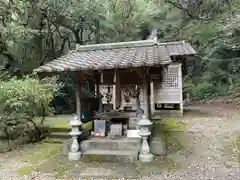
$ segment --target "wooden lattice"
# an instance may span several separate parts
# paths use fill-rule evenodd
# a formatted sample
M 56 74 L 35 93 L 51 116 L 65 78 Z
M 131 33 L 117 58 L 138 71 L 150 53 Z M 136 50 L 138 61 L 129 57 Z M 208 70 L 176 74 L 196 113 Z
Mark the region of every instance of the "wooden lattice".
M 169 66 L 168 68 L 164 69 L 162 83 L 162 87 L 167 88 L 178 88 L 180 87 L 179 80 L 179 67 L 177 66 Z
M 165 69 L 164 70 L 162 76 L 162 80 L 157 80 L 153 81 L 153 90 L 154 96 L 151 100 L 155 103 L 153 104 L 179 104 L 180 106 L 180 111 L 182 115 L 183 113 L 183 109 L 182 90 L 182 79 L 181 64 L 171 64 Z

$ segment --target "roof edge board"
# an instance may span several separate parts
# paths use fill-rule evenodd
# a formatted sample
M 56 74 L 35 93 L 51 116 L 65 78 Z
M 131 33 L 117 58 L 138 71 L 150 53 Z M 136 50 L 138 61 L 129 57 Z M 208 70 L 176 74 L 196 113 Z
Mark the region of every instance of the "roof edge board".
M 81 45 L 77 44 L 76 46 L 76 50 L 79 51 L 85 51 L 102 50 L 114 49 L 123 48 L 129 48 L 140 47 L 153 46 L 158 44 L 156 40 L 155 39 L 153 40 L 145 40 L 137 41 L 121 42 L 113 43 L 99 44 Z
M 160 46 L 167 45 L 172 45 L 185 44 L 186 43 L 184 39 L 183 41 L 177 41 L 163 42 L 158 42 L 157 46 L 158 45 Z

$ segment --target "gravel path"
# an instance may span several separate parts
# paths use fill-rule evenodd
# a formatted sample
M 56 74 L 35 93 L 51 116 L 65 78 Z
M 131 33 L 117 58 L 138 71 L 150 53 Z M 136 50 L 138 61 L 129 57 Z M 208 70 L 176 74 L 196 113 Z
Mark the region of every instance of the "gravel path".
M 49 174 L 33 172 L 31 175 L 20 177 L 17 174 L 17 169 L 27 166 L 31 166 L 31 164 L 27 162 L 21 161 L 17 157 L 19 156 L 19 152 L 15 151 L 7 153 L 3 154 L 0 154 L 0 180 L 55 180 L 54 176 Z M 35 178 L 32 177 L 37 177 Z
M 164 174 L 153 175 L 150 177 L 142 177 L 141 180 L 152 180 L 156 179 L 163 180 L 232 180 L 240 180 L 240 159 L 237 155 L 234 142 L 236 134 L 240 134 L 240 113 L 235 110 L 230 110 L 228 109 L 204 106 L 191 108 L 197 113 L 191 113 L 180 119 L 187 124 L 187 129 L 197 132 L 192 134 L 192 144 L 174 157 L 179 162 L 181 162 L 181 169 L 177 170 L 177 171 Z M 23 162 L 19 162 L 13 157 L 11 157 L 11 153 L 6 154 L 0 154 L 0 180 L 11 180 L 32 179 L 30 176 L 19 178 L 16 173 L 16 169 L 27 164 Z M 54 180 L 53 176 L 41 173 L 37 175 L 36 180 Z M 229 150 L 225 151 L 227 146 Z
M 176 156 L 183 163 L 183 168 L 174 173 L 149 177 L 143 177 L 142 179 L 146 180 L 150 179 L 173 180 L 236 180 L 240 179 L 240 161 L 235 144 L 235 138 L 236 134 L 240 134 L 240 113 L 235 110 L 231 110 L 223 108 L 218 108 L 207 106 L 199 106 L 192 109 L 204 114 L 198 116 L 192 115 L 182 119 L 187 124 L 187 128 L 199 132 L 193 134 L 193 141 L 190 147 L 187 148 L 184 153 Z M 226 146 L 232 151 L 225 152 Z

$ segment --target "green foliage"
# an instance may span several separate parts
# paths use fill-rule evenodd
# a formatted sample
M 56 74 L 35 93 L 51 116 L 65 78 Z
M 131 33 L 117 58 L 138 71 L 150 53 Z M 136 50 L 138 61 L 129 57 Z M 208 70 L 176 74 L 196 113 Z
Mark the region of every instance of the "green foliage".
M 204 99 L 210 99 L 220 96 L 224 94 L 224 88 L 222 89 L 221 85 L 215 85 L 211 83 L 205 82 L 201 83 L 199 83 L 196 87 L 195 93 L 196 95 L 195 99 L 196 98 L 197 100 Z
M 49 103 L 50 103 L 53 97 L 53 93 L 55 92 L 55 88 L 50 84 L 54 84 L 55 78 L 51 79 L 49 77 L 45 83 L 42 79 L 43 85 L 38 79 L 28 78 L 30 77 L 26 77 L 23 79 L 19 79 L 13 78 L 8 81 L 0 81 L 0 91 L 1 95 L 0 99 L 0 103 L 4 109 L 5 113 L 12 115 L 17 114 L 21 114 L 28 117 L 43 116 L 49 115 L 51 111 L 49 107 Z
M 131 1 L 124 1 L 118 0 L 116 1 L 108 1 L 108 5 L 106 9 L 107 12 L 105 18 L 106 23 L 103 27 L 106 32 L 103 36 L 107 38 L 106 40 L 112 42 L 135 40 L 140 39 L 142 35 L 141 32 L 145 27 L 150 28 L 156 28 L 157 24 L 159 27 L 159 22 L 165 18 L 168 7 L 164 6 L 158 6 L 152 1 L 143 0 Z
M 20 0 L 22 1 L 0 1 L 1 10 L 0 15 L 0 55 L 5 63 L 9 63 L 14 72 L 18 69 L 21 74 L 29 74 L 33 69 L 46 62 L 56 58 L 68 51 L 75 48 L 75 44 L 107 43 L 111 42 L 137 40 L 142 39 L 147 37 L 152 29 L 157 30 L 157 34 L 160 41 L 164 41 L 187 40 L 193 44 L 198 53 L 201 69 L 203 77 L 193 77 L 185 83 L 184 88 L 191 96 L 195 96 L 194 89 L 196 85 L 202 93 L 198 91 L 199 98 L 217 96 L 224 93 L 213 89 L 211 93 L 207 92 L 204 87 L 208 84 L 224 85 L 225 94 L 233 93 L 239 72 L 239 47 L 240 39 L 239 26 L 240 22 L 239 13 L 239 0 L 200 0 L 196 2 L 188 1 L 183 2 L 172 0 L 157 1 L 141 0 L 137 0 L 133 1 L 129 0 L 85 0 L 81 1 L 67 0 L 56 0 L 34 1 Z M 73 89 L 74 83 L 68 80 L 64 90 L 68 93 L 67 97 L 69 104 L 75 104 L 71 93 Z M 71 79 L 63 77 L 64 80 Z M 206 95 L 199 95 L 206 92 Z M 198 82 L 192 80 L 199 79 Z M 202 85 L 197 85 L 200 83 L 205 83 Z
M 239 45 L 240 41 L 239 16 L 239 10 L 238 10 L 239 5 L 236 1 L 232 1 L 232 8 L 222 7 L 217 15 L 217 19 L 212 19 L 206 22 L 196 20 L 192 21 L 186 26 L 183 28 L 184 32 L 179 35 L 185 39 L 189 39 L 195 47 L 198 53 L 201 67 L 201 73 L 202 75 L 197 82 L 192 80 L 197 78 L 193 76 L 184 81 L 184 87 L 185 91 L 190 91 L 194 98 L 199 99 L 204 99 L 213 98 L 219 96 L 225 96 L 231 94 L 237 97 L 238 86 L 239 82 L 238 82 L 240 71 L 240 50 Z
M 44 116 L 48 115 L 52 112 L 52 108 L 48 106 L 53 97 L 53 93 L 57 90 L 57 86 L 53 84 L 57 79 L 53 78 L 44 79 L 40 81 L 36 79 L 27 76 L 22 79 L 13 78 L 8 81 L 0 81 L 0 105 L 2 109 L 0 120 L 0 132 L 2 132 L 1 136 L 10 142 L 16 144 L 38 140 L 41 138 L 42 134 L 41 130 L 38 126 L 33 120 L 34 117 L 39 116 Z
M 74 49 L 76 44 L 82 44 L 136 40 L 141 39 L 144 33 L 142 30 L 157 27 L 161 27 L 160 21 L 164 19 L 167 11 L 168 7 L 161 2 L 161 6 L 153 1 L 143 0 L 132 1 L 112 0 L 85 0 L 81 1 L 67 0 L 56 0 L 36 1 L 32 2 L 25 0 L 21 1 L 4 1 L 0 4 L 2 13 L 0 14 L 3 20 L 0 23 L 0 27 L 1 31 L 0 36 L 0 41 L 7 53 L 3 53 L 0 48 L 0 54 L 3 54 L 7 61 L 12 61 L 11 65 L 18 69 L 23 73 L 28 73 L 43 63 L 58 57 L 70 49 Z M 11 58 L 7 55 L 11 53 Z
M 189 76 L 185 76 L 184 80 L 183 81 L 183 92 L 186 96 L 186 98 L 190 98 L 195 96 L 196 85 L 194 84 L 191 77 Z
M 240 136 L 237 136 L 236 139 L 236 144 L 239 152 L 240 154 Z
M 33 172 L 34 171 L 34 167 L 32 166 L 24 166 L 22 167 L 17 170 L 17 174 L 20 176 L 28 175 L 29 174 Z
M 240 82 L 238 82 L 235 84 L 234 85 L 230 91 L 231 94 L 233 94 L 233 96 L 237 98 L 238 97 L 240 97 Z

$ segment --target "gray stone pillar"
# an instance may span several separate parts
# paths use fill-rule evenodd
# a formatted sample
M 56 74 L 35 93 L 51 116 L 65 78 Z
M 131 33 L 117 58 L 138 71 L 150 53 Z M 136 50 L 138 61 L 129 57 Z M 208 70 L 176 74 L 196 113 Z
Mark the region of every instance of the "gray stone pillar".
M 140 128 L 140 130 L 139 135 L 140 135 L 142 139 L 142 143 L 139 158 L 139 160 L 144 163 L 148 163 L 152 161 L 153 160 L 153 156 L 150 152 L 150 147 L 148 143 L 148 138 L 151 134 L 150 128 L 152 124 L 152 122 L 144 115 L 143 115 L 138 124 Z
M 74 118 L 70 121 L 69 125 L 70 125 L 72 129 L 70 133 L 69 133 L 72 137 L 72 144 L 70 150 L 70 152 L 68 154 L 68 159 L 71 161 L 75 161 L 79 160 L 82 154 L 82 152 L 80 150 L 80 146 L 78 140 L 79 135 L 80 137 L 81 132 L 79 130 L 80 125 L 82 124 L 78 117 L 79 116 L 74 116 Z

